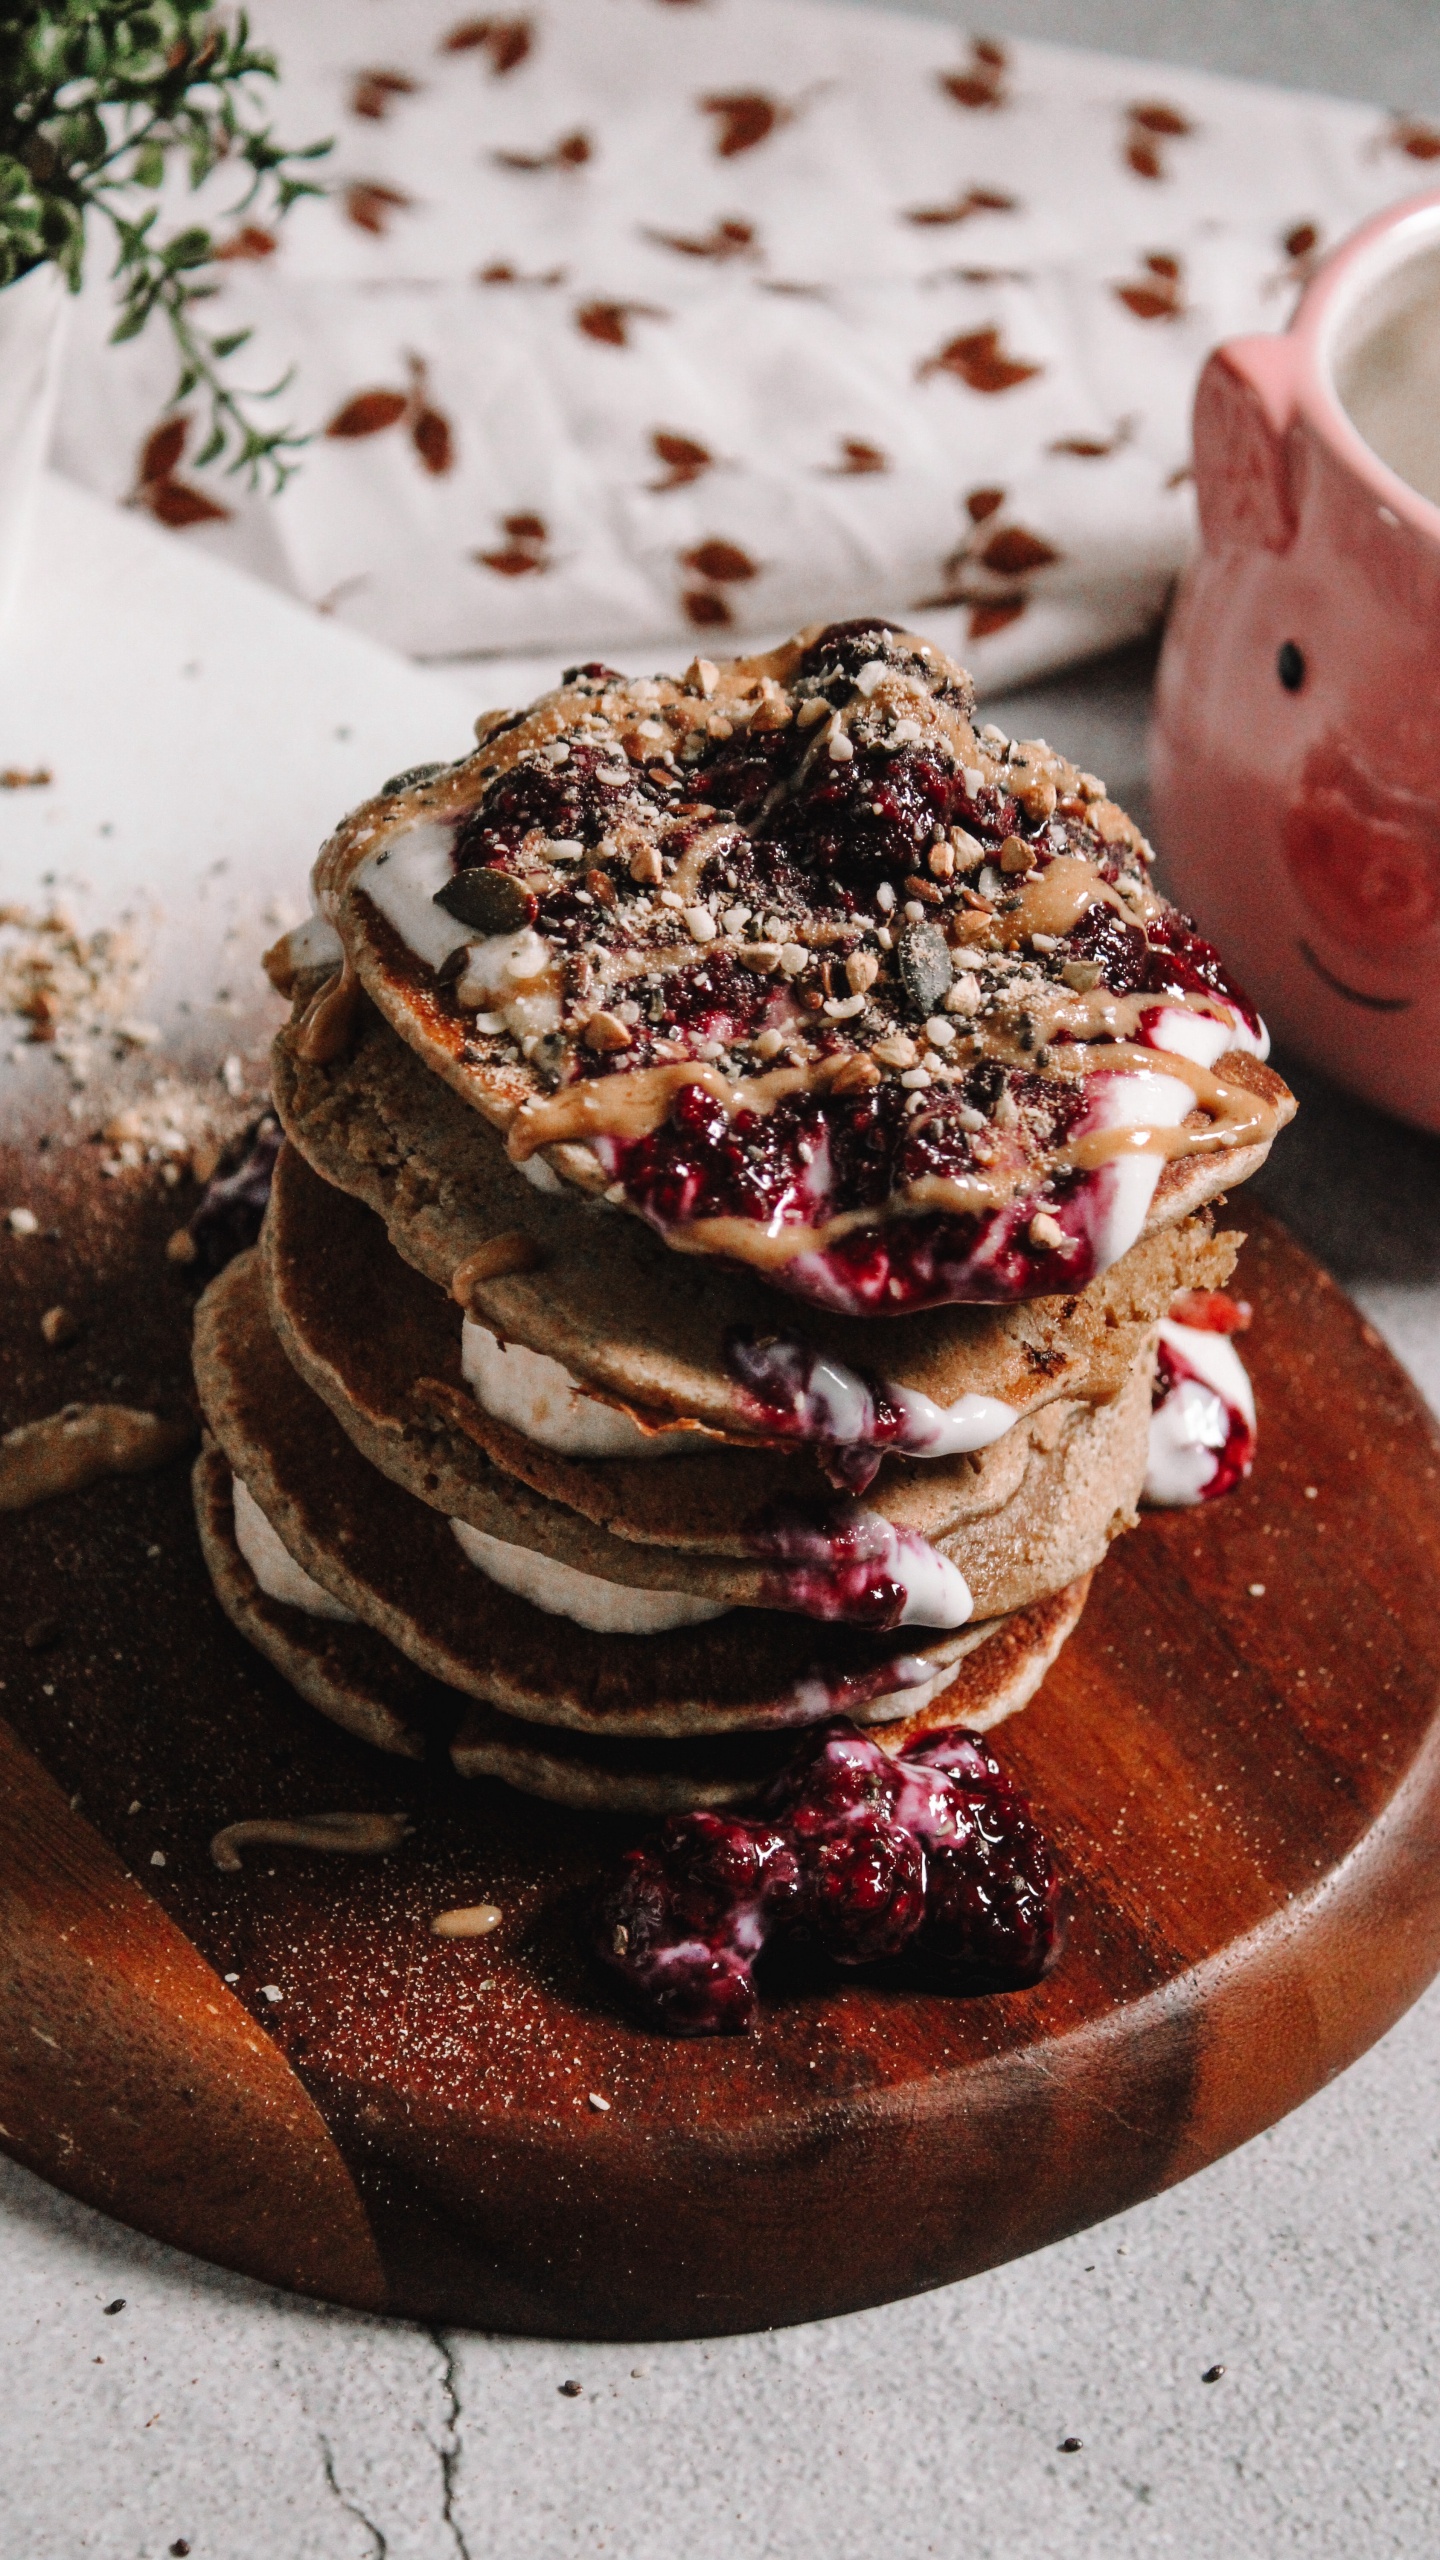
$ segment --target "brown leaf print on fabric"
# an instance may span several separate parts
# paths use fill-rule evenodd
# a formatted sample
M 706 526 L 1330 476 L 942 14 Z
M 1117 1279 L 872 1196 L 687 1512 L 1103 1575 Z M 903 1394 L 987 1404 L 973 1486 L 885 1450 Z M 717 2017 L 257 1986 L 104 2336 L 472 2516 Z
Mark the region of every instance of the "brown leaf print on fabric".
M 661 476 L 646 484 L 653 493 L 662 493 L 691 485 L 715 465 L 715 458 L 706 446 L 686 436 L 666 430 L 655 430 L 650 439 L 655 457 L 663 467 Z
M 346 402 L 327 423 L 323 431 L 326 437 L 335 440 L 357 440 L 384 431 L 398 422 L 405 414 L 409 404 L 405 392 L 381 388 L 359 393 Z
M 994 574 L 1010 578 L 1028 575 L 1057 561 L 1061 555 L 1053 546 L 1018 525 L 1001 529 L 985 543 L 978 555 L 981 565 Z
M 458 22 L 441 41 L 440 52 L 451 54 L 479 51 L 485 54 L 492 76 L 502 77 L 519 67 L 530 55 L 534 42 L 533 22 L 527 18 L 481 17 Z
M 275 234 L 257 224 L 247 224 L 229 238 L 216 244 L 213 254 L 216 260 L 229 262 L 260 261 L 275 254 L 279 245 Z
M 1021 524 L 995 525 L 1006 505 L 1007 491 L 987 484 L 970 490 L 962 501 L 972 527 L 943 564 L 943 585 L 937 593 L 918 600 L 915 610 L 934 610 L 959 606 L 967 607 L 967 639 L 980 640 L 1013 623 L 1027 609 L 1028 593 L 1017 581 L 1032 577 L 1064 556 L 1053 545 Z
M 127 503 L 143 508 L 167 528 L 179 530 L 205 523 L 229 521 L 233 512 L 195 486 L 174 476 L 184 452 L 191 422 L 187 414 L 164 420 L 144 440 L 137 463 L 136 480 Z
M 495 261 L 476 271 L 475 281 L 484 287 L 552 288 L 563 285 L 568 279 L 568 270 L 562 267 L 526 274 L 507 261 Z
M 1379 147 L 1393 149 L 1421 163 L 1432 162 L 1440 158 L 1440 127 L 1423 119 L 1396 112 Z
M 1311 280 L 1323 258 L 1323 236 L 1320 226 L 1314 221 L 1307 220 L 1292 225 L 1280 236 L 1279 245 L 1285 263 L 1264 278 L 1262 290 L 1266 297 L 1287 289 L 1300 290 Z
M 1187 308 L 1184 296 L 1182 261 L 1172 253 L 1147 253 L 1142 260 L 1143 273 L 1137 280 L 1115 283 L 1111 288 L 1113 293 L 1137 319 L 1144 321 L 1173 320 L 1183 316 Z
M 505 543 L 502 549 L 472 552 L 471 559 L 499 576 L 510 578 L 545 572 L 554 565 L 548 549 L 548 529 L 545 519 L 536 512 L 523 511 L 507 515 L 499 520 Z
M 719 628 L 731 625 L 735 618 L 724 588 L 747 582 L 760 574 L 760 567 L 741 546 L 721 537 L 710 537 L 680 556 L 680 567 L 696 582 L 682 589 L 681 604 L 689 622 L 697 628 Z
M 584 167 L 595 155 L 595 148 L 590 138 L 583 130 L 578 129 L 561 136 L 548 150 L 532 153 L 497 148 L 489 155 L 495 164 L 517 173 L 532 174 Z
M 759 567 L 741 547 L 728 540 L 711 537 L 681 556 L 681 565 L 695 575 L 720 584 L 745 582 L 759 575 Z
M 917 367 L 917 379 L 924 381 L 937 373 L 949 374 L 976 392 L 993 395 L 1014 388 L 1044 371 L 1041 365 L 1008 356 L 1002 349 L 1000 331 L 992 327 L 957 336 Z
M 1090 460 L 1107 458 L 1129 444 L 1139 418 L 1132 412 L 1120 419 L 1109 437 L 1104 439 L 1080 435 L 1056 439 L 1046 446 L 1048 453 Z
M 1016 212 L 1020 210 L 1019 199 L 989 188 L 972 187 L 947 204 L 908 209 L 902 218 L 916 227 L 934 228 L 960 224 L 981 213 Z
M 418 84 L 406 74 L 386 69 L 375 69 L 357 74 L 352 87 L 350 103 L 351 112 L 359 118 L 377 122 L 384 121 L 396 99 L 417 93 Z
M 1136 102 L 1124 110 L 1123 158 L 1133 174 L 1151 181 L 1163 181 L 1170 175 L 1163 147 L 1169 142 L 1191 136 L 1195 130 L 1193 123 L 1178 109 L 1160 101 Z
M 711 589 L 699 588 L 682 591 L 681 602 L 682 608 L 691 624 L 699 629 L 730 626 L 735 618 L 723 593 Z
M 1004 83 L 1009 61 L 1006 49 L 997 40 L 987 37 L 972 37 L 969 62 L 961 71 L 938 75 L 941 89 L 953 102 L 969 110 L 997 110 L 1010 103 Z
M 1016 621 L 1027 608 L 1028 599 L 1022 593 L 989 598 L 971 605 L 967 622 L 967 638 L 973 642 L 988 637 Z
M 737 217 L 717 220 L 708 234 L 697 236 L 670 234 L 648 226 L 642 226 L 642 236 L 659 246 L 691 259 L 724 262 L 738 258 L 751 258 L 760 255 L 755 226 Z
M 345 188 L 342 200 L 346 217 L 355 226 L 376 237 L 387 237 L 393 214 L 412 208 L 414 201 L 408 194 L 381 183 L 356 181 Z
M 866 476 L 887 472 L 891 466 L 885 450 L 868 440 L 856 437 L 844 437 L 839 440 L 839 460 L 819 467 L 824 476 Z
M 733 158 L 757 147 L 782 127 L 794 120 L 796 108 L 756 90 L 710 94 L 699 101 L 701 112 L 717 120 L 713 146 L 717 157 Z
M 672 316 L 662 308 L 639 302 L 597 301 L 581 305 L 574 314 L 576 327 L 595 342 L 620 349 L 629 348 L 633 342 L 629 332 L 636 319 L 665 320 Z
M 357 441 L 389 430 L 404 421 L 411 443 L 424 469 L 433 476 L 446 475 L 454 466 L 454 442 L 449 419 L 430 401 L 428 369 L 423 359 L 413 354 L 406 357 L 411 381 L 407 392 L 385 386 L 369 389 L 352 396 L 328 421 L 323 431 L 328 440 Z

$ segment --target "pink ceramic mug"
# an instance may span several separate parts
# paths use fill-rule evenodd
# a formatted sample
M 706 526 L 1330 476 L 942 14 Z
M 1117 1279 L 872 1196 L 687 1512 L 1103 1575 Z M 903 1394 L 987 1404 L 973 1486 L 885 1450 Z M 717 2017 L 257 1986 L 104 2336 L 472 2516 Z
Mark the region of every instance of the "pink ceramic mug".
M 1356 232 L 1320 269 L 1283 335 L 1232 340 L 1210 357 L 1196 394 L 1195 461 L 1203 544 L 1180 589 L 1162 655 L 1151 756 L 1165 885 L 1223 949 L 1281 1041 L 1364 1097 L 1430 1130 L 1440 1130 L 1440 191 L 1392 208 Z

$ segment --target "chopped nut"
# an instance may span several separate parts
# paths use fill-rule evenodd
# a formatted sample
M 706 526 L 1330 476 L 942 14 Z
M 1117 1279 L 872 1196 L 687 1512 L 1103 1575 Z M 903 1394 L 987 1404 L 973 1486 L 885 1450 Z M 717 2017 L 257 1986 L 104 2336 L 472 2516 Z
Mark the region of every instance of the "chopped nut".
M 453 1908 L 437 1914 L 431 1920 L 431 1934 L 446 1939 L 484 1936 L 493 1932 L 503 1920 L 503 1911 L 492 1903 L 481 1903 L 474 1906 Z
M 854 759 L 854 749 L 852 742 L 842 729 L 834 727 L 828 737 L 827 748 L 829 759 L 835 763 L 845 763 Z
M 930 848 L 927 859 L 929 872 L 936 880 L 946 880 L 953 876 L 955 868 L 955 850 L 948 842 L 935 842 Z
M 891 671 L 884 659 L 871 659 L 860 668 L 854 679 L 855 690 L 867 699 L 873 695 L 879 685 Z
M 918 1055 L 915 1043 L 908 1035 L 896 1033 L 873 1044 L 872 1056 L 881 1065 L 901 1069 L 911 1068 L 915 1063 Z
M 868 952 L 858 951 L 850 954 L 845 961 L 845 974 L 851 990 L 862 994 L 875 984 L 879 976 L 880 964 L 876 956 Z
M 1005 839 L 999 851 L 999 866 L 1005 874 L 1024 874 L 1036 867 L 1036 857 L 1034 848 L 1022 838 L 1012 835 Z
M 939 907 L 943 902 L 941 892 L 928 880 L 918 875 L 909 875 L 904 883 L 910 901 L 917 902 L 923 907 Z
M 718 679 L 718 670 L 715 664 L 707 659 L 697 656 L 691 663 L 683 680 L 688 688 L 699 693 L 707 700 L 714 693 Z
M 955 978 L 944 999 L 945 1011 L 949 1014 L 969 1015 L 977 1011 L 981 1000 L 980 982 L 973 972 L 965 972 Z
M 684 921 L 692 939 L 699 943 L 706 943 L 715 938 L 717 931 L 716 918 L 707 907 L 697 904 L 684 910 Z
M 759 974 L 769 974 L 778 966 L 781 954 L 781 946 L 778 942 L 767 941 L 739 946 L 736 956 L 743 965 Z
M 881 1081 L 879 1072 L 871 1059 L 860 1053 L 856 1053 L 844 1060 L 830 1079 L 828 1089 L 832 1093 L 841 1095 L 871 1089 Z
M 1048 1250 L 1060 1250 L 1067 1242 L 1065 1231 L 1053 1215 L 1043 1211 L 1036 1214 L 1029 1222 L 1028 1234 L 1030 1242 L 1038 1248 Z
M 713 738 L 724 741 L 733 735 L 733 722 L 719 712 L 711 714 L 706 723 L 707 733 Z
M 751 910 L 745 905 L 733 905 L 724 910 L 721 920 L 726 934 L 733 936 L 738 935 L 750 918 Z
M 929 1018 L 924 1027 L 927 1040 L 935 1047 L 943 1049 L 952 1045 L 957 1037 L 954 1023 L 942 1015 Z
M 782 973 L 791 978 L 798 976 L 809 964 L 810 954 L 804 945 L 793 941 L 784 943 L 780 951 L 779 962 Z
M 757 1037 L 754 1044 L 757 1056 L 762 1060 L 767 1062 L 777 1056 L 784 1045 L 783 1035 L 777 1030 L 772 1027 L 764 1029 Z
M 896 904 L 894 888 L 887 882 L 881 882 L 875 893 L 875 905 L 885 914 L 892 912 Z
M 628 868 L 630 879 L 637 884 L 654 886 L 659 884 L 663 877 L 663 863 L 658 850 L 652 846 L 644 846 L 632 855 Z
M 624 1023 L 612 1012 L 601 1010 L 591 1015 L 584 1028 L 583 1037 L 585 1045 L 594 1052 L 601 1054 L 612 1054 L 628 1049 L 632 1044 L 630 1032 Z
M 807 700 L 801 704 L 796 715 L 796 720 L 799 727 L 808 729 L 827 717 L 832 706 L 822 697 L 818 696 Z
M 592 868 L 585 873 L 585 886 L 598 904 L 608 909 L 614 909 L 617 904 L 617 893 L 608 872 L 598 868 Z
M 866 998 L 863 992 L 856 992 L 845 998 L 830 997 L 823 1000 L 823 1009 L 827 1017 L 834 1020 L 852 1019 L 864 1010 Z
M 1064 964 L 1060 974 L 1064 984 L 1076 992 L 1088 993 L 1102 982 L 1103 971 L 1097 963 L 1080 960 L 1073 960 Z
M 901 1087 L 917 1092 L 928 1089 L 931 1083 L 931 1076 L 925 1067 L 917 1065 L 901 1074 L 900 1078 Z
M 40 1329 L 44 1342 L 51 1347 L 64 1347 L 77 1337 L 81 1329 L 79 1321 L 70 1309 L 62 1304 L 56 1304 L 44 1312 L 40 1321 Z

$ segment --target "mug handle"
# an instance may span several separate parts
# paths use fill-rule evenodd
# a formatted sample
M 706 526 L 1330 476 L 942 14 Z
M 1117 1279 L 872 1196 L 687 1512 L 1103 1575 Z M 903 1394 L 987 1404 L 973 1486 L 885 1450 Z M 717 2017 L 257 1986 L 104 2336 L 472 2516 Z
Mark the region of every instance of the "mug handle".
M 1290 463 L 1290 431 L 1296 415 L 1296 346 L 1290 335 L 1258 335 L 1226 341 L 1208 360 L 1197 388 L 1193 426 L 1196 485 L 1203 541 L 1208 551 L 1261 547 L 1277 553 L 1287 551 L 1298 529 Z

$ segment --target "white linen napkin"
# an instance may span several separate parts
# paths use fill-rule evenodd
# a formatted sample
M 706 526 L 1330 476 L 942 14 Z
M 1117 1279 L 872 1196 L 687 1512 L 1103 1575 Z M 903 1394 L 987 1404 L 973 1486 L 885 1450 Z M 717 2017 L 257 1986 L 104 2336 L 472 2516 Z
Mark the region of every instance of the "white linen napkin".
M 878 610 L 929 631 L 993 688 L 1116 644 L 1153 623 L 1192 536 L 1188 418 L 1199 365 L 1220 337 L 1283 324 L 1316 257 L 1370 211 L 1424 183 L 1440 134 L 1376 110 L 1098 54 L 961 36 L 935 23 L 805 0 L 545 0 L 467 19 L 452 0 L 262 0 L 253 17 L 285 65 L 275 121 L 288 140 L 337 133 L 326 202 L 299 207 L 279 239 L 234 223 L 215 323 L 255 329 L 239 367 L 257 384 L 294 369 L 282 406 L 316 435 L 292 484 L 272 501 L 154 441 L 174 369 L 162 331 L 112 350 L 105 281 L 87 284 L 68 353 L 57 444 L 61 468 L 421 658 L 559 650 L 630 657 L 752 644 L 812 620 Z

